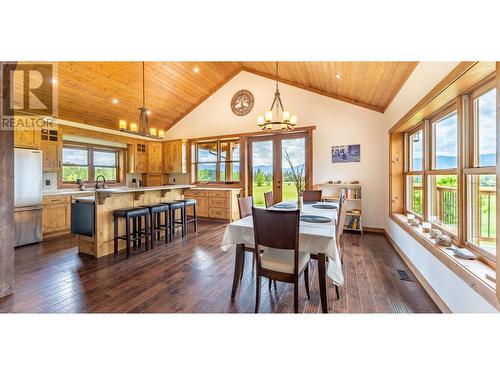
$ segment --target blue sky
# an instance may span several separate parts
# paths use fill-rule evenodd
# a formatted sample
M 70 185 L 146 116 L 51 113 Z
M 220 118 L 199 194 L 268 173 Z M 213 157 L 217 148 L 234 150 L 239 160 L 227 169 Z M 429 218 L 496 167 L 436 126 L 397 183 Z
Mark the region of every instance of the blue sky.
M 496 152 L 496 88 L 479 97 L 478 101 L 479 109 L 479 134 L 480 156 L 486 154 L 495 154 Z

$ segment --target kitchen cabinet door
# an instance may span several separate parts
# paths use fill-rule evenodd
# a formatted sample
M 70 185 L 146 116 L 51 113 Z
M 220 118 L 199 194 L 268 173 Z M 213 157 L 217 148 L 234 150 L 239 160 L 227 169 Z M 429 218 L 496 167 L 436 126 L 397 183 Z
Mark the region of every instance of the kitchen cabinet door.
M 162 148 L 162 142 L 150 142 L 148 149 L 148 173 L 163 173 Z
M 35 149 L 40 149 L 41 145 L 40 131 L 32 129 L 27 128 L 17 127 L 14 133 L 14 141 L 15 147 Z
M 51 205 L 44 205 L 42 211 L 42 217 L 43 235 L 58 232 L 65 232 L 70 231 L 71 227 L 71 211 L 70 204 L 55 204 Z

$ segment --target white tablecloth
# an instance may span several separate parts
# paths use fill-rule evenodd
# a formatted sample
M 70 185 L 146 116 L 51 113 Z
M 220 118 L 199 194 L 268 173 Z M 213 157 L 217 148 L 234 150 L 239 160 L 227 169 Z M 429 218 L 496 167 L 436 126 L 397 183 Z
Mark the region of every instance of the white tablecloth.
M 301 215 L 316 215 L 328 217 L 334 220 L 329 223 L 309 223 L 300 221 L 299 236 L 299 249 L 313 254 L 326 253 L 329 259 L 327 274 L 332 281 L 339 286 L 343 285 L 344 281 L 339 253 L 336 244 L 336 224 L 337 210 L 325 210 L 312 208 L 311 205 L 304 205 L 301 211 Z M 253 218 L 249 216 L 229 224 L 226 228 L 221 247 L 224 252 L 234 248 L 234 245 L 243 243 L 250 248 L 254 248 Z

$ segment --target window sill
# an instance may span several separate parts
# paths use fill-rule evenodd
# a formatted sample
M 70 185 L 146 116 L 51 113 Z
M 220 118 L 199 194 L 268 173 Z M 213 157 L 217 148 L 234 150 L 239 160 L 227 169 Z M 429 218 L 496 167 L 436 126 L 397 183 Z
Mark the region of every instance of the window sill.
M 467 260 L 458 258 L 454 256 L 452 251 L 448 250 L 442 246 L 436 245 L 434 240 L 427 234 L 423 233 L 421 227 L 413 227 L 408 224 L 404 215 L 400 214 L 391 214 L 391 219 L 402 228 L 445 265 L 450 269 L 495 308 L 500 311 L 500 305 L 496 295 L 496 283 L 486 278 L 486 273 L 495 276 L 497 271 L 479 259 L 473 260 Z

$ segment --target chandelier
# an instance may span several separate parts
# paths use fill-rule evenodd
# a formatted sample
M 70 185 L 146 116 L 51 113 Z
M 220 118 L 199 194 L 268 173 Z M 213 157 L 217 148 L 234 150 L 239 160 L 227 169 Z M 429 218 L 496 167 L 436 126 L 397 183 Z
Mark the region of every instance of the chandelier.
M 148 116 L 150 112 L 149 111 L 146 107 L 145 104 L 145 64 L 143 60 L 142 65 L 142 97 L 143 101 L 142 103 L 142 107 L 138 108 L 140 109 L 139 126 L 139 132 L 145 135 L 149 135 L 149 128 L 148 124 L 149 124 Z
M 279 125 L 282 131 L 289 131 L 294 129 L 297 123 L 297 115 L 291 115 L 289 111 L 284 109 L 280 95 L 278 84 L 278 62 L 276 62 L 276 90 L 274 95 L 274 99 L 272 104 L 270 110 L 265 112 L 264 116 L 258 116 L 257 121 L 259 126 L 261 130 L 266 131 L 273 131 L 273 125 Z

